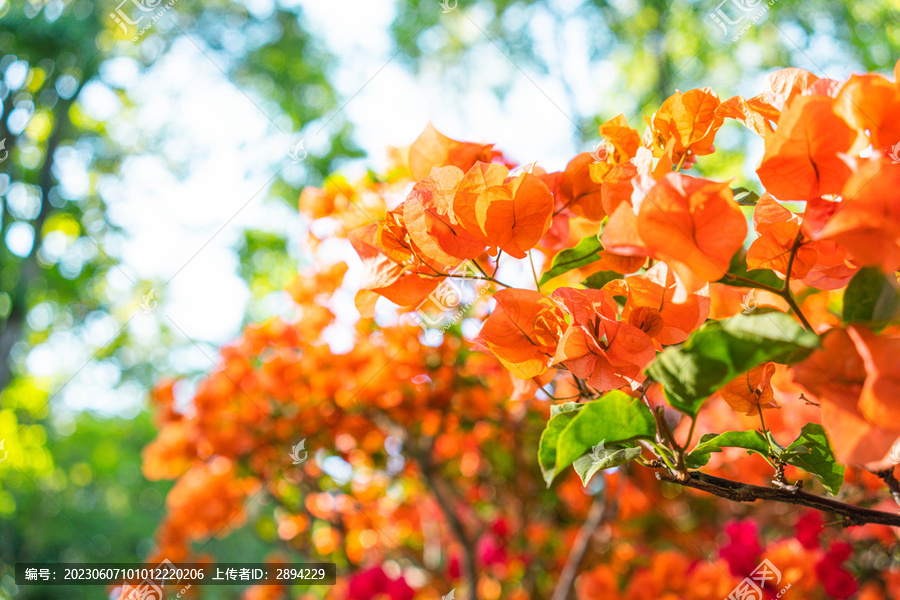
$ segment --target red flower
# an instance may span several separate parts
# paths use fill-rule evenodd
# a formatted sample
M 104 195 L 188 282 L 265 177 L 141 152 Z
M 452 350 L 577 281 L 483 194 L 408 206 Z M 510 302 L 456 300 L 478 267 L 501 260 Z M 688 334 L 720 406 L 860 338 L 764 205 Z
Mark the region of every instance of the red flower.
M 454 554 L 450 559 L 448 567 L 448 576 L 450 580 L 456 580 L 460 578 L 461 574 L 461 570 L 459 558 Z
M 851 573 L 842 567 L 842 563 L 848 559 L 852 552 L 852 547 L 846 543 L 835 543 L 830 548 L 828 552 L 817 564 L 815 568 L 817 576 L 822 583 L 827 594 L 834 598 L 841 600 L 848 598 L 856 592 L 857 584 Z
M 485 566 L 489 566 L 497 564 L 505 564 L 507 560 L 506 550 L 501 541 L 494 533 L 489 533 L 481 537 L 477 545 L 477 555 L 479 564 Z
M 368 600 L 381 594 L 385 595 L 391 600 L 412 600 L 415 594 L 414 590 L 407 584 L 403 578 L 392 579 L 387 576 L 381 567 L 376 567 L 353 575 L 350 579 L 347 600 Z
M 728 564 L 733 575 L 740 577 L 748 576 L 759 564 L 762 549 L 758 539 L 756 524 L 752 521 L 731 521 L 724 530 L 730 539 L 729 543 L 721 548 L 719 554 Z
M 796 537 L 806 549 L 814 549 L 820 547 L 819 536 L 820 538 L 823 521 L 818 513 L 810 511 L 803 515 L 798 521 L 796 525 Z
M 491 530 L 494 534 L 500 538 L 505 538 L 509 532 L 509 528 L 508 524 L 505 519 L 501 517 L 496 520 L 491 526 Z

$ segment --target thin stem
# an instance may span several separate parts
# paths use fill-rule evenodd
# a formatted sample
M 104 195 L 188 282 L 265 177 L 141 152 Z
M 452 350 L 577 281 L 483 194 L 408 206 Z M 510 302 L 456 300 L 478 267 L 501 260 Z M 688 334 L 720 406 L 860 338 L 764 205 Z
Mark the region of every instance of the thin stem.
M 588 515 L 575 537 L 554 591 L 551 600 L 567 600 L 578 572 L 579 568 L 589 544 L 591 537 L 602 522 L 606 511 L 606 499 L 600 496 L 596 496 L 590 508 Z
M 673 477 L 679 477 L 682 475 L 674 463 L 670 462 L 670 458 L 664 450 L 669 449 L 657 443 L 652 443 L 650 447 L 654 453 L 663 461 L 671 473 Z
M 487 278 L 492 277 L 492 276 L 487 275 L 487 274 L 483 268 L 474 260 L 476 259 L 471 259 L 471 263 L 475 266 L 478 271 L 482 273 L 483 276 Z
M 504 283 L 490 276 L 484 277 L 473 277 L 462 275 L 442 273 L 438 272 L 434 274 L 428 273 L 415 273 L 418 275 L 429 277 L 441 277 L 456 278 L 480 281 L 486 281 L 500 285 L 507 288 L 512 288 L 513 286 Z
M 684 446 L 685 449 L 689 448 L 691 443 L 695 428 L 697 421 L 696 417 L 692 417 L 692 421 L 691 426 L 689 430 L 687 440 Z
M 784 284 L 780 294 L 787 302 L 807 330 L 814 332 L 814 330 L 801 311 L 799 306 L 794 299 L 790 289 L 790 282 L 793 266 L 797 252 L 801 244 L 803 233 L 798 227 L 798 231 L 792 246 L 785 274 Z
M 761 406 L 760 406 L 758 410 L 761 424 L 762 430 L 764 434 L 768 434 L 768 430 L 764 420 L 763 410 Z M 768 440 L 768 435 L 766 435 L 766 436 Z
M 684 449 L 677 442 L 673 432 L 666 421 L 663 407 L 657 407 L 653 412 L 657 425 L 657 429 L 669 446 L 673 454 L 675 461 L 674 471 L 684 478 L 688 477 L 688 473 L 684 458 Z
M 790 293 L 789 291 L 784 297 L 790 307 L 798 317 L 805 329 L 812 332 L 815 332 L 812 326 L 805 317 L 800 308 Z
M 747 278 L 728 273 L 724 276 L 731 281 L 735 281 L 743 283 L 748 287 L 769 291 L 780 296 L 782 295 L 782 290 Z
M 530 251 L 526 254 L 528 254 L 529 261 L 536 286 L 537 291 L 541 292 L 541 288 L 533 260 L 532 252 Z

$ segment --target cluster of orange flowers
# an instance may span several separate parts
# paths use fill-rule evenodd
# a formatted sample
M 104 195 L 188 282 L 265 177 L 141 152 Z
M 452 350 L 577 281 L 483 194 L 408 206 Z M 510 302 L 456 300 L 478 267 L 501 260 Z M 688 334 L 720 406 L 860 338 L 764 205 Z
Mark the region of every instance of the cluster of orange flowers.
M 222 350 L 220 367 L 199 383 L 188 406 L 176 408 L 177 383 L 164 383 L 155 392 L 161 432 L 143 455 L 147 477 L 178 479 L 167 500 L 168 515 L 159 532 L 158 556 L 180 561 L 192 554 L 191 543 L 226 534 L 248 519 L 246 504 L 258 496 L 275 518 L 279 541 L 305 557 L 337 561 L 350 574 L 326 592 L 334 599 L 380 594 L 393 600 L 442 596 L 461 581 L 460 563 L 467 550 L 477 555 L 476 587 L 483 600 L 547 598 L 593 497 L 571 472 L 546 493 L 534 453 L 550 412 L 549 396 L 558 399 L 615 389 L 638 390 L 654 406 L 666 406 L 663 388 L 647 380 L 645 369 L 665 347 L 682 343 L 709 319 L 723 320 L 744 310 L 750 287 L 734 287 L 733 258 L 789 281 L 784 290 L 762 285 L 753 306 L 793 312 L 824 338 L 809 360 L 790 366 L 765 362 L 722 388 L 706 403 L 695 423 L 677 423 L 674 434 L 756 428 L 762 410 L 771 434 L 791 440 L 808 422 L 824 422 L 839 461 L 882 469 L 900 432 L 900 328 L 895 324 L 844 324 L 834 308 L 847 284 L 865 266 L 892 272 L 900 268 L 900 164 L 886 151 L 900 147 L 900 86 L 871 73 L 838 83 L 795 68 L 772 73 L 762 95 L 723 101 L 708 88 L 675 93 L 653 114 L 643 137 L 620 116 L 599 127 L 605 142 L 593 153 L 579 154 L 560 172 L 515 167 L 490 145 L 453 141 L 429 126 L 407 151 L 393 150 L 394 165 L 385 179 L 369 176 L 353 184 L 337 176 L 301 194 L 300 209 L 308 218 L 332 220 L 334 235 L 347 238 L 360 259 L 356 265 L 332 262 L 293 280 L 286 290 L 298 305 L 297 320 L 273 320 L 247 328 L 240 340 Z M 576 589 L 579 600 L 665 598 L 722 599 L 745 575 L 728 556 L 705 561 L 699 552 L 657 551 L 681 543 L 686 534 L 707 550 L 723 543 L 715 522 L 679 525 L 678 513 L 702 506 L 702 496 L 659 486 L 650 469 L 598 476 L 619 514 L 599 532 L 631 541 L 607 552 L 588 552 Z M 472 346 L 454 325 L 437 344 L 424 344 L 418 327 L 379 324 L 374 307 L 381 297 L 406 310 L 415 309 L 467 263 L 480 283 L 496 290 L 468 312 L 483 324 Z M 765 139 L 765 152 L 757 172 L 766 191 L 754 204 L 750 247 L 747 219 L 728 184 L 683 174 L 714 151 L 714 138 L 727 119 L 735 119 Z M 759 550 L 805 598 L 846 597 L 847 579 L 824 580 L 819 563 L 844 573 L 845 551 L 787 538 Z M 764 460 L 733 449 L 712 457 L 705 471 L 764 485 L 773 476 Z M 350 352 L 332 352 L 327 328 L 335 323 L 334 292 L 354 290 L 360 316 Z M 501 265 L 530 258 L 535 249 L 545 257 L 545 277 L 531 290 L 503 285 Z M 866 573 L 859 597 L 872 600 L 896 593 L 900 575 L 885 569 Z M 587 238 L 590 258 L 557 275 L 550 268 Z M 880 481 L 850 469 L 847 486 L 860 498 L 870 498 Z M 856 543 L 895 542 L 888 528 L 870 526 L 856 529 Z M 656 528 L 646 526 L 664 503 L 674 509 Z M 309 458 L 296 465 L 289 452 L 302 440 Z M 253 590 L 250 597 L 267 597 L 285 590 Z M 736 514 L 719 505 L 718 523 Z M 346 478 L 326 465 L 341 460 Z M 320 241 L 311 234 L 308 249 L 316 253 Z M 577 285 L 599 274 L 596 285 Z
M 416 182 L 408 196 L 380 220 L 350 232 L 350 237 L 366 269 L 356 303 L 363 314 L 370 314 L 379 296 L 412 310 L 464 261 L 482 262 L 485 280 L 504 255 L 522 259 L 534 248 L 549 257 L 576 244 L 586 232 L 599 236 L 595 260 L 574 271 L 580 278 L 602 269 L 610 274 L 595 290 L 563 286 L 574 277 L 551 278 L 553 292 L 505 287 L 492 295 L 496 303 L 477 341 L 492 352 L 516 377 L 545 385 L 563 368 L 599 391 L 636 388 L 645 380 L 645 369 L 665 345 L 681 343 L 709 318 L 721 319 L 739 312 L 750 288 L 732 287 L 738 278 L 730 269 L 736 255 L 749 271 L 766 270 L 787 281 L 790 299 L 772 285 L 757 285 L 760 296 L 754 305 L 791 310 L 788 300 L 799 297 L 796 310 L 805 324 L 825 336 L 825 350 L 792 372 L 805 393 L 827 404 L 822 416 L 842 461 L 885 466 L 889 449 L 900 434 L 900 405 L 895 402 L 900 366 L 897 320 L 879 332 L 867 323 L 845 328 L 833 312 L 834 291 L 842 291 L 862 267 L 877 267 L 890 274 L 900 268 L 900 158 L 900 133 L 890 112 L 900 105 L 899 85 L 877 74 L 854 76 L 845 82 L 819 78 L 803 69 L 789 68 L 771 74 L 761 95 L 748 99 L 738 96 L 723 101 L 709 88 L 674 93 L 653 115 L 643 137 L 620 116 L 600 126 L 603 145 L 572 160 L 564 171 L 549 173 L 536 167 L 511 173 L 491 146 L 453 141 L 429 127 L 411 147 Z M 740 256 L 748 234 L 747 221 L 728 184 L 680 173 L 714 150 L 714 138 L 726 119 L 735 119 L 765 139 L 765 151 L 757 172 L 766 190 L 754 205 L 754 235 L 745 256 Z M 772 396 L 773 364 L 751 371 L 749 386 L 735 385 L 723 392 L 734 406 L 753 413 Z M 810 374 L 834 363 L 837 354 L 860 357 L 845 367 L 850 385 Z M 781 203 L 802 203 L 802 211 L 794 212 Z M 623 308 L 613 298 L 625 297 Z

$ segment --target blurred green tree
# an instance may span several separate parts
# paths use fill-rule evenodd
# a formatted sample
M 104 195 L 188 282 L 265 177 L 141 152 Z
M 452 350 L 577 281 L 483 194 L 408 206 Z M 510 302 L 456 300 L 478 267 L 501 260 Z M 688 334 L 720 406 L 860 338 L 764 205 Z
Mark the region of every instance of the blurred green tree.
M 753 80 L 779 67 L 802 66 L 822 77 L 836 76 L 846 69 L 890 72 L 900 53 L 900 8 L 894 0 L 875 0 L 863 3 L 840 0 L 806 3 L 771 0 L 694 0 L 674 3 L 661 0 L 479 0 L 446 4 L 454 8 L 445 14 L 435 0 L 407 0 L 391 24 L 395 48 L 412 70 L 436 70 L 450 81 L 462 81 L 474 62 L 500 50 L 511 62 L 507 78 L 493 81 L 494 90 L 501 95 L 523 74 L 546 76 L 560 86 L 563 93 L 551 99 L 573 120 L 577 143 L 597 138 L 596 125 L 624 111 L 630 119 L 639 118 L 640 111 L 658 104 L 676 90 L 708 85 L 725 94 L 754 90 Z M 586 78 L 602 77 L 604 92 L 585 101 L 584 89 L 597 89 Z M 763 16 L 744 31 L 750 17 L 768 7 Z M 717 14 L 726 21 L 720 26 L 716 21 Z

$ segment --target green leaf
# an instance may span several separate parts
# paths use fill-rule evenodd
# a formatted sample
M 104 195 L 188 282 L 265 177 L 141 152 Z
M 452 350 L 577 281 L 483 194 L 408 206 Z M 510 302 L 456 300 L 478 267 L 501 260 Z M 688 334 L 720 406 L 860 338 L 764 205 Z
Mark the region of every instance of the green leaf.
M 738 204 L 746 206 L 755 206 L 760 198 L 758 194 L 746 188 L 739 187 L 731 189 L 734 195 L 734 199 Z
M 555 404 L 551 405 L 551 418 L 555 417 L 556 415 L 570 412 L 578 410 L 585 405 L 575 402 L 564 402 L 560 404 Z
M 896 284 L 876 267 L 867 267 L 859 270 L 850 281 L 845 291 L 843 301 L 843 323 L 860 322 L 868 324 L 877 328 L 885 325 L 897 316 L 900 303 Z
M 746 259 L 746 251 L 742 247 L 732 258 L 727 274 L 717 282 L 734 287 L 748 287 L 747 283 L 734 280 L 728 275 L 742 277 L 772 287 L 781 288 L 784 282 L 776 275 L 774 271 L 762 269 L 747 270 Z
M 845 467 L 836 462 L 832 449 L 822 426 L 814 423 L 809 423 L 802 428 L 800 436 L 785 449 L 780 458 L 785 462 L 813 474 L 823 485 L 830 494 L 835 495 L 839 492 L 844 480 Z
M 592 476 L 598 471 L 620 466 L 627 463 L 641 455 L 642 451 L 640 448 L 630 447 L 624 448 L 596 448 L 590 453 L 577 459 L 573 464 L 574 469 L 578 474 L 582 481 L 583 485 L 587 485 Z
M 585 287 L 591 289 L 602 289 L 608 282 L 624 277 L 624 276 L 614 271 L 600 271 L 593 274 L 586 278 L 581 284 Z
M 766 456 L 770 450 L 765 436 L 760 431 L 730 431 L 720 434 L 706 434 L 702 436 L 696 447 L 684 457 L 687 466 L 694 469 L 702 467 L 708 463 L 712 452 L 720 452 L 723 447 L 737 447 Z
M 599 443 L 618 444 L 636 439 L 652 439 L 656 432 L 655 420 L 649 408 L 642 402 L 619 391 L 612 391 L 599 399 L 585 404 L 581 410 L 559 414 L 551 419 L 542 435 L 539 450 L 539 461 L 544 478 L 549 488 L 555 476 Z
M 735 377 L 762 363 L 770 361 L 788 364 L 804 359 L 819 343 L 818 335 L 805 331 L 791 316 L 778 312 L 749 315 L 739 314 L 723 322 L 709 321 L 696 331 L 679 347 L 671 347 L 660 353 L 647 369 L 647 373 L 663 386 L 669 405 L 695 418 L 704 400 Z
M 600 259 L 599 253 L 603 248 L 598 235 L 592 235 L 584 238 L 573 248 L 568 248 L 558 253 L 553 259 L 550 270 L 543 274 L 539 282 L 542 285 L 554 278 L 573 269 L 585 266 Z
M 549 486 L 553 479 L 556 473 L 555 467 L 556 463 L 557 447 L 559 436 L 578 413 L 577 411 L 568 411 L 552 416 L 541 435 L 538 454 L 539 462 L 543 477 Z

